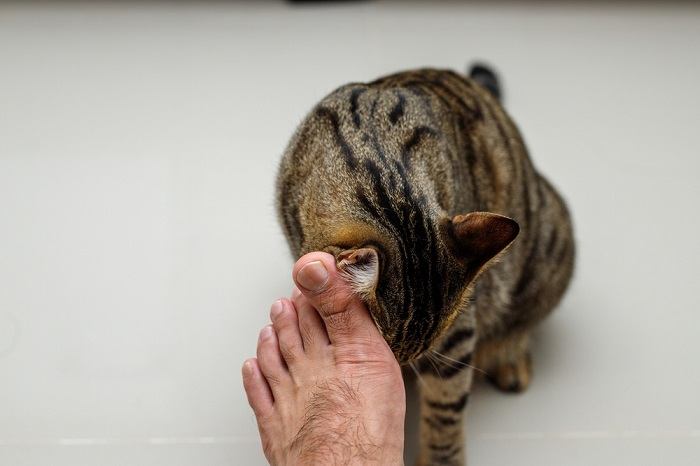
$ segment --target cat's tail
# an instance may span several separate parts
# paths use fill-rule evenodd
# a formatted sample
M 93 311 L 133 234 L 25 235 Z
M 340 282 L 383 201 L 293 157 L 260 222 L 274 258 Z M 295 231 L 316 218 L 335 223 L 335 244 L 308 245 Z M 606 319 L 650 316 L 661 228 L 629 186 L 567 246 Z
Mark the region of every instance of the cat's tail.
M 491 68 L 484 64 L 478 62 L 471 65 L 469 73 L 470 78 L 486 89 L 495 97 L 500 101 L 502 98 L 502 92 L 500 82 L 497 74 Z

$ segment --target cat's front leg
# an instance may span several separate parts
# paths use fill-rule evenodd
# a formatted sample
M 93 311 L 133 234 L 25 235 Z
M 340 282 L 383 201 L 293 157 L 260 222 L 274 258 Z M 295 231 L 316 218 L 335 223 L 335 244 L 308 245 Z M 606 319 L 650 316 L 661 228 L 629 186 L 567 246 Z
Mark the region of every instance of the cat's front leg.
M 420 388 L 420 446 L 417 465 L 422 466 L 444 465 L 461 466 L 465 464 L 464 414 L 468 400 L 472 375 L 470 368 L 466 368 L 448 379 L 442 381 L 439 377 L 426 372 L 420 375 L 424 382 L 419 382 Z
M 452 334 L 466 336 L 453 348 L 445 348 L 450 341 L 448 337 L 443 343 L 442 351 L 433 352 L 423 357 L 418 367 L 420 376 L 418 383 L 420 395 L 420 446 L 417 464 L 421 466 L 445 465 L 462 466 L 465 461 L 464 413 L 469 400 L 472 378 L 471 356 L 475 345 L 475 339 L 466 335 L 467 331 Z

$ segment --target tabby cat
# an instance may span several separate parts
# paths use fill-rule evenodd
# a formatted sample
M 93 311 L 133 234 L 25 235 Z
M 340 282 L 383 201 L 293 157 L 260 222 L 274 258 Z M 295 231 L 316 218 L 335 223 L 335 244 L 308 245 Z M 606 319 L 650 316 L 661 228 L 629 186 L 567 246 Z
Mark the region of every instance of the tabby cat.
M 572 227 L 567 207 L 550 183 L 535 170 L 518 129 L 499 104 L 500 88 L 495 73 L 483 66 L 475 66 L 468 77 L 447 70 L 423 69 L 389 75 L 372 82 L 347 84 L 324 98 L 302 122 L 283 156 L 277 182 L 278 214 L 294 257 L 320 249 L 336 256 L 339 267 L 367 305 L 377 325 L 400 363 L 412 365 L 420 374 L 421 414 L 419 464 L 461 465 L 465 462 L 463 420 L 475 366 L 485 372 L 501 390 L 522 391 L 532 378 L 529 349 L 531 329 L 559 302 L 573 273 L 574 254 Z

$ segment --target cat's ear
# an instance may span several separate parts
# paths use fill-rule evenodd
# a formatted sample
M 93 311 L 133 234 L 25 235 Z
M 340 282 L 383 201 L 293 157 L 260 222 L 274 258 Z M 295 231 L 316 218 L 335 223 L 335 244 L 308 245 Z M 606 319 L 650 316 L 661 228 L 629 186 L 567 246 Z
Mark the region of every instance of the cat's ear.
M 351 286 L 354 292 L 363 298 L 368 298 L 374 294 L 378 283 L 379 273 L 379 257 L 377 251 L 371 247 L 363 247 L 365 248 L 353 249 L 341 252 L 337 257 L 338 267 L 341 273 Z
M 457 215 L 447 222 L 446 229 L 448 243 L 453 252 L 458 259 L 467 263 L 469 267 L 480 268 L 496 256 L 514 241 L 520 230 L 519 225 L 513 219 L 500 215 L 488 212 L 472 212 L 465 215 Z

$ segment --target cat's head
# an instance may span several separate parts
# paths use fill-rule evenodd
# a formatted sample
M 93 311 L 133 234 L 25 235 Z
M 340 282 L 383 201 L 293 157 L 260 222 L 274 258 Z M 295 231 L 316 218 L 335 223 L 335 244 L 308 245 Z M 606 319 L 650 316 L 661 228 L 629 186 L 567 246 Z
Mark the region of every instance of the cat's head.
M 355 291 L 366 303 L 378 327 L 399 361 L 405 363 L 419 357 L 449 326 L 460 313 L 466 309 L 474 280 L 480 272 L 514 240 L 519 231 L 518 223 L 508 217 L 486 212 L 473 212 L 433 222 L 426 218 L 415 218 L 410 223 L 381 230 L 360 225 L 344 229 L 354 239 L 327 249 L 336 255 L 338 266 Z

